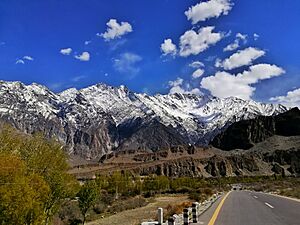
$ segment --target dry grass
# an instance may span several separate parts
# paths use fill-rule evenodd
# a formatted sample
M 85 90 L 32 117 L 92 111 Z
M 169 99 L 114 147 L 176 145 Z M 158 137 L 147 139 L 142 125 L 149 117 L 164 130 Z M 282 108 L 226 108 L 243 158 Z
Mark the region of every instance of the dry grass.
M 160 207 L 166 209 L 168 205 L 173 204 L 175 205 L 180 204 L 183 202 L 188 202 L 188 196 L 186 195 L 172 195 L 168 196 L 164 196 L 156 197 L 153 202 L 148 204 L 147 206 L 131 210 L 127 210 L 108 217 L 87 223 L 87 225 L 121 225 L 119 224 L 126 225 L 136 225 L 142 223 L 140 222 L 155 220 L 157 217 L 157 208 Z

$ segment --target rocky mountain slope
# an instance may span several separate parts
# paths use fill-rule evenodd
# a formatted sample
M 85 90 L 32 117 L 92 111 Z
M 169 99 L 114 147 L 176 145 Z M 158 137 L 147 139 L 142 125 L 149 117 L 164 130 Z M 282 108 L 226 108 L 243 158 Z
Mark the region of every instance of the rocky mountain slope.
M 300 176 L 300 136 L 293 136 L 287 137 L 274 135 L 257 144 L 248 150 L 239 150 L 225 151 L 212 147 L 200 148 L 192 146 L 179 146 L 151 153 L 139 150 L 130 150 L 110 153 L 102 157 L 99 164 L 91 165 L 84 167 L 75 167 L 69 172 L 75 175 L 79 179 L 88 179 L 92 177 L 96 174 L 104 174 L 122 170 L 129 171 L 134 174 L 143 176 L 152 174 L 169 176 L 170 177 L 180 177 L 184 176 L 195 177 L 243 176 L 269 176 L 275 174 L 289 176 Z
M 147 175 L 154 174 L 175 177 L 185 176 L 198 177 L 239 176 L 267 175 L 280 174 L 278 175 L 300 176 L 300 111 L 297 107 L 290 110 L 275 116 L 259 116 L 254 119 L 235 122 L 222 132 L 215 137 L 210 146 L 203 148 L 192 146 L 179 146 L 168 148 L 151 153 L 146 151 L 135 150 L 116 152 L 105 155 L 100 159 L 100 164 L 93 167 L 82 168 L 71 170 L 79 178 L 87 177 L 97 173 L 105 173 L 117 170 L 126 170 L 139 175 Z
M 259 116 L 253 119 L 249 120 L 245 120 L 234 123 L 228 127 L 225 131 L 219 134 L 215 137 L 211 143 L 214 146 L 223 150 L 244 149 L 248 149 L 252 147 L 257 143 L 261 142 L 265 140 L 269 137 L 276 135 L 285 136 L 295 136 L 300 135 L 300 111 L 298 108 L 294 108 L 286 112 L 275 116 Z
M 89 159 L 99 159 L 102 155 L 113 151 L 129 149 L 155 150 L 171 146 L 192 144 L 204 145 L 210 142 L 214 136 L 234 122 L 242 120 L 255 118 L 259 115 L 269 116 L 284 112 L 287 110 L 284 106 L 260 103 L 233 98 L 220 99 L 212 96 L 201 96 L 190 94 L 173 94 L 163 95 L 159 94 L 152 96 L 132 92 L 123 86 L 114 87 L 103 84 L 98 84 L 79 90 L 73 88 L 57 94 L 52 92 L 44 86 L 37 84 L 26 85 L 20 82 L 10 82 L 0 81 L 0 117 L 1 121 L 7 122 L 27 133 L 42 132 L 48 136 L 56 138 L 67 145 L 69 153 Z

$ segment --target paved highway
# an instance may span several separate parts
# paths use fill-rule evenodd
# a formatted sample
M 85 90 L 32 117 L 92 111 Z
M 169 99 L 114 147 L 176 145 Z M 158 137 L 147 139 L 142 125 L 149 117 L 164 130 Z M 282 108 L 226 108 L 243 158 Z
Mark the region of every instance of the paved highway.
M 300 225 L 300 202 L 289 199 L 262 193 L 243 191 L 233 191 L 229 193 L 229 195 L 224 197 L 218 201 L 206 212 L 200 216 L 198 224 L 205 225 Z

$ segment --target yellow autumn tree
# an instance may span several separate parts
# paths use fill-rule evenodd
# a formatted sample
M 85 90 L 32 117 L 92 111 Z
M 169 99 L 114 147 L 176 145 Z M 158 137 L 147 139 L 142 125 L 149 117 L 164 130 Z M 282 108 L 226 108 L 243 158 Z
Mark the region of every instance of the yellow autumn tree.
M 33 224 L 50 224 L 53 215 L 58 211 L 62 201 L 67 198 L 75 195 L 77 183 L 75 179 L 67 173 L 68 168 L 67 157 L 61 145 L 57 142 L 53 140 L 47 140 L 41 135 L 36 135 L 32 136 L 23 134 L 8 126 L 5 126 L 1 128 L 0 137 L 0 225 L 5 224 Z

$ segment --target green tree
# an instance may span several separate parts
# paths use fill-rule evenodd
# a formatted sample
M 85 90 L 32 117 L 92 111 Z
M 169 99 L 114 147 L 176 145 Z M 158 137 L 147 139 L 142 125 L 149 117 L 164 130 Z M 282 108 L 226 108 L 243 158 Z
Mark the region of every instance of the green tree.
M 99 189 L 98 187 L 94 181 L 89 181 L 91 182 L 88 182 L 83 185 L 78 193 L 78 199 L 79 207 L 83 217 L 83 224 L 85 224 L 88 210 L 94 205 L 96 201 L 99 196 Z

